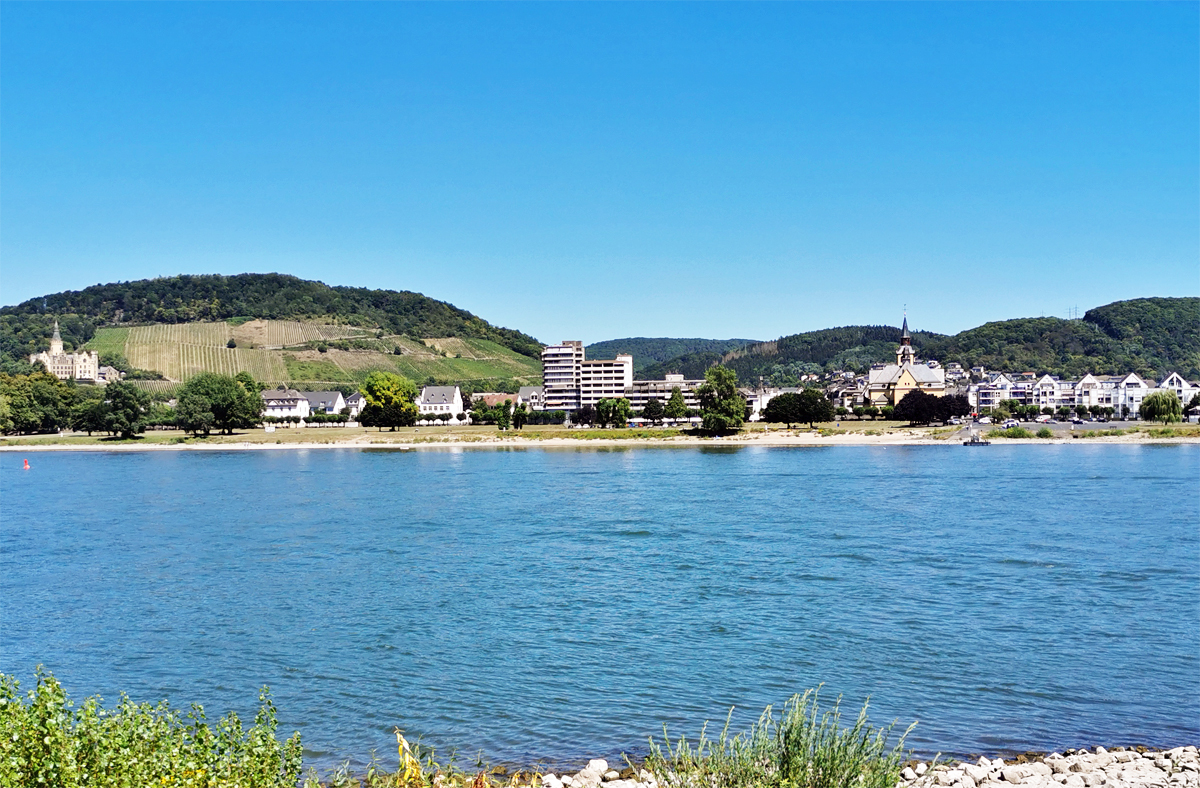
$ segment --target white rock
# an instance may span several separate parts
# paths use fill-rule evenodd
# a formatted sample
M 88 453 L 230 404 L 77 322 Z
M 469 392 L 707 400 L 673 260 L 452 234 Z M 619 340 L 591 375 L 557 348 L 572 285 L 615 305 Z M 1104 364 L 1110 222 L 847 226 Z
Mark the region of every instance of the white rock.
M 916 766 L 914 770 L 918 776 L 923 776 L 926 772 L 928 768 L 924 762 L 919 762 Z
M 960 780 L 960 785 L 964 788 L 976 788 L 976 782 L 973 777 L 969 774 L 963 774 Z
M 977 766 L 990 770 L 992 766 L 992 762 L 988 758 L 981 756 L 977 762 Z
M 593 771 L 601 775 L 608 771 L 609 769 L 607 761 L 602 759 L 594 759 L 589 761 L 585 770 L 589 771 Z
M 904 780 L 909 781 L 915 781 L 918 776 L 916 772 L 910 767 L 906 767 L 901 771 L 901 776 Z
M 1085 785 L 1090 787 L 1101 785 L 1106 779 L 1104 775 L 1093 772 L 1091 773 L 1086 773 L 1082 775 Z
M 982 782 L 987 777 L 990 772 L 990 762 L 988 766 L 967 764 L 963 768 L 966 774 L 976 783 Z
M 556 775 L 552 773 L 549 773 L 541 776 L 541 784 L 547 788 L 561 788 L 563 784 Z
M 1127 763 L 1131 762 L 1138 757 L 1135 752 L 1125 751 L 1121 752 L 1115 753 L 1113 757 L 1116 762 L 1123 763 Z
M 1085 788 L 1085 784 L 1082 776 L 1078 774 L 1070 774 L 1063 784 L 1069 788 Z
M 1108 750 L 1102 746 L 1098 746 L 1094 749 L 1096 754 L 1104 754 L 1108 753 Z
M 1043 762 L 1033 762 L 1025 764 L 1028 769 L 1034 774 L 1047 777 L 1052 774 L 1052 767 Z
M 620 777 L 619 773 L 615 770 L 609 769 L 603 773 L 602 777 L 605 782 L 611 782 L 619 779 Z

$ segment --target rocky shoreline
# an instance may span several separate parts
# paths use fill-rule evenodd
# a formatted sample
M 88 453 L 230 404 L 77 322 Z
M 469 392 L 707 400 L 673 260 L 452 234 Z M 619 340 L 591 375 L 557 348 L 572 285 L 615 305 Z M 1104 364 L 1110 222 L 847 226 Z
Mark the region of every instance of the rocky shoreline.
M 1083 749 L 1040 755 L 1020 755 L 1008 760 L 983 757 L 974 762 L 911 761 L 905 764 L 896 788 L 1008 788 L 1019 785 L 1029 788 L 1094 788 L 1098 786 L 1149 788 L 1200 788 L 1200 756 L 1196 746 L 1185 746 L 1163 751 L 1115 747 L 1111 750 L 1099 746 L 1091 750 Z M 546 788 L 662 788 L 660 783 L 651 772 L 626 767 L 619 771 L 601 759 L 595 759 L 579 772 L 541 774 L 540 785 Z

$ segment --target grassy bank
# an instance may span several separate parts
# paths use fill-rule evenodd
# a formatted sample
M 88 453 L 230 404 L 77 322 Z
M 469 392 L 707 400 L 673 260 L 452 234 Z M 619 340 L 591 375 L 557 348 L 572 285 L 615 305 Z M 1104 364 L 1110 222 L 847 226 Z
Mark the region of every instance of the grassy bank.
M 76 708 L 53 676 L 39 668 L 36 688 L 23 695 L 14 677 L 0 675 L 0 785 L 62 788 L 156 786 L 189 786 L 193 788 L 308 788 L 482 788 L 553 785 L 558 781 L 529 770 L 510 775 L 502 769 L 490 770 L 480 764 L 469 771 L 438 763 L 432 752 L 411 744 L 396 730 L 398 769 L 389 772 L 373 760 L 364 773 L 354 775 L 345 767 L 323 777 L 312 770 L 302 775 L 300 733 L 283 740 L 277 736 L 276 711 L 266 688 L 260 694 L 260 708 L 251 727 L 245 728 L 233 712 L 211 725 L 198 705 L 185 715 L 166 702 L 135 704 L 124 695 L 115 707 L 104 709 L 101 698 L 89 698 Z M 842 724 L 839 702 L 822 712 L 815 690 L 789 699 L 778 718 L 769 706 L 749 731 L 731 736 L 727 724 L 717 741 L 707 739 L 703 730 L 694 744 L 685 739 L 650 743 L 650 753 L 637 780 L 664 788 L 893 788 L 900 778 L 905 734 L 889 746 L 893 726 L 875 728 L 868 724 L 865 705 L 851 725 Z M 623 774 L 633 778 L 632 763 L 627 762 Z

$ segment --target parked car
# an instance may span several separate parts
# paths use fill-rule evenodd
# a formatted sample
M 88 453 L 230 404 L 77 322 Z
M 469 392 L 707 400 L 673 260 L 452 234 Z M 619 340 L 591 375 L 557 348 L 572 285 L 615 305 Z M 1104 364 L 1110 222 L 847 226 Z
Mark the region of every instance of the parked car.
M 948 422 L 948 424 L 953 425 L 960 425 L 963 423 L 961 419 L 957 418 L 951 418 Z
M 1077 416 L 1071 419 L 1071 423 L 1074 424 L 1083 424 L 1084 422 L 1085 421 Z
M 1020 423 L 1015 419 L 1010 418 L 1005 421 L 1002 426 L 1006 429 L 1018 427 Z
M 1035 420 L 1035 422 L 1041 424 L 1048 423 L 1052 423 L 1052 417 L 1044 414 L 1039 416 Z
M 993 423 L 991 416 L 985 416 L 978 419 L 978 423 L 987 425 Z

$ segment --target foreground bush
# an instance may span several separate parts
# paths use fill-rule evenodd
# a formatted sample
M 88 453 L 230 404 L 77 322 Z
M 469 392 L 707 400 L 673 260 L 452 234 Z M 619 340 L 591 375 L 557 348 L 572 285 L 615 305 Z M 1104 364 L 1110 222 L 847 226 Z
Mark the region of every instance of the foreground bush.
M 656 776 L 660 784 L 674 788 L 731 788 L 747 786 L 774 788 L 895 788 L 904 757 L 903 742 L 913 726 L 909 727 L 890 751 L 887 744 L 894 724 L 879 729 L 869 726 L 865 704 L 852 727 L 841 727 L 840 700 L 829 711 L 819 711 L 817 691 L 811 690 L 793 697 L 785 704 L 782 715 L 777 719 L 769 706 L 751 730 L 730 738 L 728 734 L 728 721 L 717 742 L 706 740 L 703 729 L 695 747 L 682 738 L 673 746 L 664 736 L 663 748 L 652 740 L 646 766 Z
M 252 727 L 245 730 L 236 714 L 230 713 L 210 728 L 199 705 L 184 716 L 164 702 L 135 704 L 124 695 L 114 709 L 104 709 L 98 697 L 88 698 L 77 710 L 52 675 L 38 668 L 36 689 L 22 698 L 15 677 L 0 674 L 0 785 L 54 788 L 94 787 L 191 786 L 198 788 L 249 788 L 295 786 L 301 771 L 301 746 L 299 732 L 283 743 L 276 739 L 276 711 L 266 688 L 259 695 L 261 705 Z

